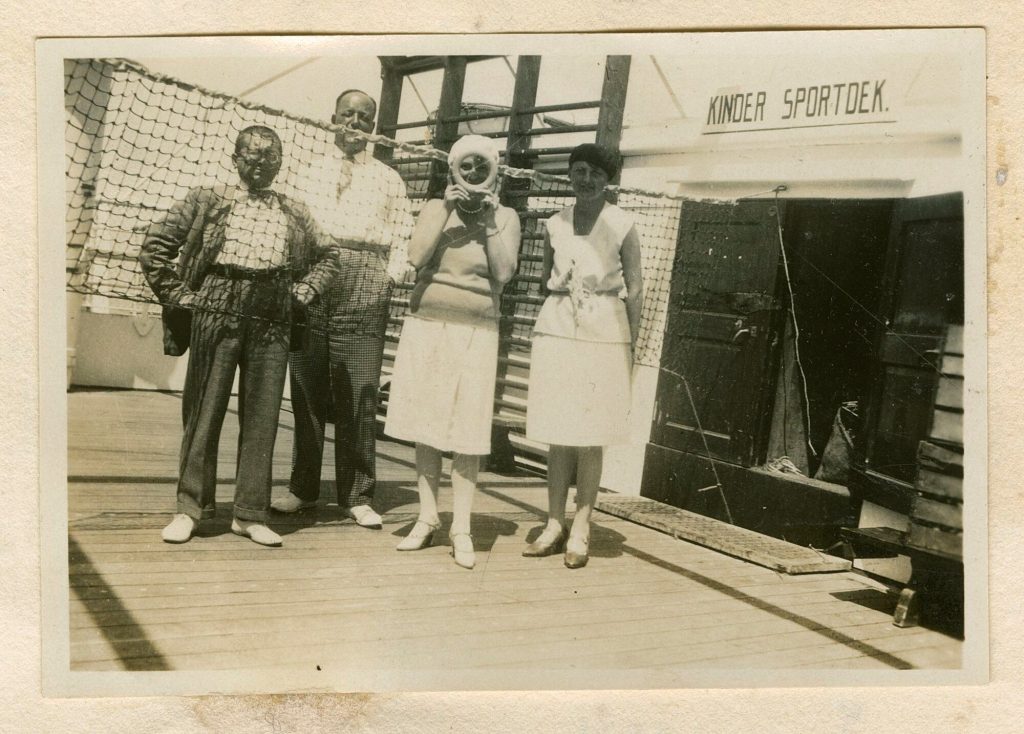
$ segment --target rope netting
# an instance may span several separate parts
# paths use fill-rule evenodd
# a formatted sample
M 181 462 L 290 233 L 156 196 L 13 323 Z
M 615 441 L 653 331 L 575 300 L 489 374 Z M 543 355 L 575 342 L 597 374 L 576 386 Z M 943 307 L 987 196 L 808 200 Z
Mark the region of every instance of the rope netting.
M 416 215 L 448 160 L 446 151 L 335 126 L 244 101 L 153 73 L 126 60 L 84 59 L 65 62 L 67 214 L 66 288 L 98 302 L 105 298 L 152 304 L 172 302 L 182 289 L 196 286 L 176 259 L 190 236 L 223 237 L 214 273 L 260 271 L 260 278 L 280 285 L 260 288 L 258 299 L 238 285 L 182 302 L 186 308 L 234 313 L 273 320 L 293 320 L 287 285 L 303 280 L 315 281 L 320 268 L 317 251 L 307 246 L 309 224 L 343 243 L 341 270 L 319 308 L 328 313 L 339 298 L 356 317 L 331 321 L 328 328 L 359 330 L 378 318 L 387 322 L 389 337 L 397 337 L 415 276 L 406 262 L 406 246 Z M 502 295 L 503 332 L 509 351 L 528 350 L 531 329 L 544 298 L 540 295 L 544 220 L 573 201 L 566 177 L 502 165 L 498 174 L 503 200 L 520 211 L 522 235 L 518 273 Z M 626 187 L 612 187 L 618 205 L 632 214 L 641 243 L 645 296 L 636 359 L 640 364 L 658 366 L 683 199 Z M 156 256 L 158 266 L 164 257 L 168 276 L 155 294 L 143 274 L 139 256 L 147 239 L 166 245 Z M 250 195 L 239 184 L 240 164 L 264 175 L 279 162 L 280 168 L 269 187 L 274 195 Z M 366 258 L 379 258 L 399 285 L 393 293 L 385 282 L 361 275 Z M 373 144 L 353 161 L 341 154 L 336 135 Z M 270 128 L 280 141 L 279 152 L 263 133 L 238 134 L 255 126 Z M 371 158 L 373 145 L 393 149 L 388 165 Z M 381 314 L 364 313 L 383 298 Z M 206 222 L 206 232 L 193 232 L 195 221 Z

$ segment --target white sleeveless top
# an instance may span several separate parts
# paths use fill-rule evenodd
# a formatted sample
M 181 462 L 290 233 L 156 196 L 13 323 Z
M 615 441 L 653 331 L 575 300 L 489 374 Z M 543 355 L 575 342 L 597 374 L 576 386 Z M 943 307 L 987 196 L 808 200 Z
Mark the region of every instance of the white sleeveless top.
M 625 237 L 633 226 L 632 217 L 619 207 L 605 203 L 589 235 L 575 235 L 573 223 L 574 206 L 567 207 L 547 220 L 546 225 L 553 253 L 553 264 L 547 287 L 551 293 L 545 301 L 534 328 L 534 333 L 598 342 L 630 343 L 630 330 L 623 299 L 626 294 L 620 251 Z

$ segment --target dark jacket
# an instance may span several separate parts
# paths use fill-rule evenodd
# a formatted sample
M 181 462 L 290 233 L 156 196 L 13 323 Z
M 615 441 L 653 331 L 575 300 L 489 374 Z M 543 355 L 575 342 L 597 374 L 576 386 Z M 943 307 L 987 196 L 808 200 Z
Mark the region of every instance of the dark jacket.
M 170 209 L 166 216 L 149 227 L 139 257 L 142 270 L 152 290 L 163 305 L 164 354 L 180 356 L 187 350 L 190 338 L 191 312 L 186 308 L 191 294 L 198 290 L 222 248 L 227 216 L 241 188 L 220 186 L 194 188 Z M 321 233 L 315 221 L 303 203 L 273 192 L 287 218 L 287 238 L 288 264 L 294 283 L 305 282 L 321 295 L 338 270 L 337 253 L 329 237 Z

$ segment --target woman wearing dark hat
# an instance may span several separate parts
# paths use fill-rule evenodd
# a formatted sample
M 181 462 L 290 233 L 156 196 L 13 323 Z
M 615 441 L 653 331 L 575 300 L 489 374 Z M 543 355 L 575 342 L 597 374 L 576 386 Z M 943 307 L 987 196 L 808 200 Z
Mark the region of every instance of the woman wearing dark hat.
M 576 569 L 587 564 L 591 515 L 599 488 L 604 446 L 625 440 L 631 399 L 632 352 L 638 333 L 642 302 L 641 247 L 630 214 L 605 200 L 605 187 L 618 171 L 617 157 L 600 146 L 587 144 L 576 147 L 569 158 L 569 175 L 576 202 L 546 221 L 542 285 L 548 294 L 534 327 L 527 418 L 527 437 L 550 445 L 548 460 L 548 522 L 540 536 L 522 552 L 524 556 L 546 556 L 565 551 L 565 566 Z M 568 489 L 574 468 L 577 476 L 576 511 L 570 531 L 564 522 Z

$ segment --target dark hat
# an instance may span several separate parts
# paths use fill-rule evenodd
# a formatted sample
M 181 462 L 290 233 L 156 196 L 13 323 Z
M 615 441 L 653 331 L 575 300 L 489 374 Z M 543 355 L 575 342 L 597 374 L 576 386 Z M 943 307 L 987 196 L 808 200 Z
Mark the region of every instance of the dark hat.
M 607 174 L 609 179 L 614 179 L 619 171 L 619 158 L 617 154 L 600 145 L 589 143 L 578 145 L 570 154 L 569 163 L 570 168 L 574 162 L 581 161 L 586 162 L 602 170 Z

